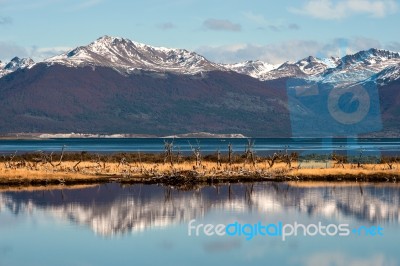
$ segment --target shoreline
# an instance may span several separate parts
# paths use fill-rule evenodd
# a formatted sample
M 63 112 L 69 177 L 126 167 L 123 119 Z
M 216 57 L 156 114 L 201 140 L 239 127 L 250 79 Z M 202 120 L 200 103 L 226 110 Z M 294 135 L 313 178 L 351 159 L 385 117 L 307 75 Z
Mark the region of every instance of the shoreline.
M 66 153 L 63 148 L 61 153 L 46 153 L 42 152 L 22 154 L 15 153 L 8 156 L 3 155 L 0 159 L 0 187 L 15 186 L 70 185 L 115 182 L 123 184 L 135 183 L 150 184 L 161 184 L 182 187 L 189 187 L 202 184 L 241 183 L 271 181 L 277 182 L 298 181 L 319 181 L 338 182 L 342 181 L 361 182 L 396 182 L 400 177 L 400 161 L 397 157 L 382 157 L 379 162 L 375 159 L 361 156 L 351 158 L 341 155 L 334 155 L 329 160 L 325 155 L 325 159 L 319 158 L 300 159 L 296 153 L 280 152 L 263 157 L 256 156 L 249 145 L 244 155 L 235 155 L 230 149 L 227 156 L 223 156 L 219 153 L 202 156 L 197 148 L 193 148 L 193 156 L 185 156 L 179 152 L 175 154 L 169 149 L 170 145 L 167 141 L 165 154 L 120 153 L 116 154 L 94 154 L 85 152 L 77 153 Z
M 375 187 L 396 186 L 400 186 L 400 182 L 395 182 L 363 180 L 357 179 L 359 180 L 314 180 L 316 179 L 308 180 L 272 180 L 268 179 L 258 180 L 234 180 L 226 181 L 220 180 L 217 182 L 201 182 L 190 184 L 173 185 L 168 183 L 152 182 L 142 182 L 139 180 L 121 182 L 117 179 L 109 179 L 100 181 L 92 180 L 88 183 L 84 182 L 62 183 L 45 183 L 47 182 L 22 183 L 0 184 L 0 193 L 5 192 L 32 191 L 55 190 L 65 190 L 82 189 L 99 186 L 105 184 L 118 184 L 122 186 L 139 185 L 153 185 L 162 186 L 184 191 L 195 190 L 205 187 L 214 186 L 212 187 L 231 185 L 237 184 L 242 185 L 249 185 L 267 183 L 265 182 L 274 183 L 284 183 L 292 187 L 305 188 L 315 188 L 338 187 L 350 187 L 354 186 L 361 187 L 373 185 Z

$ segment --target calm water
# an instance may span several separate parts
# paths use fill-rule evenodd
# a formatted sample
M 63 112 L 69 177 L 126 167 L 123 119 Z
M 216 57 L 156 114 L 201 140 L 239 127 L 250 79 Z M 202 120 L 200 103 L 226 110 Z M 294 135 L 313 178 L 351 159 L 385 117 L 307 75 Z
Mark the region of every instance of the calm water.
M 159 138 L 114 139 L 101 138 L 99 139 L 55 139 L 33 140 L 0 140 L 0 153 L 8 153 L 17 151 L 21 153 L 26 152 L 32 152 L 40 150 L 45 151 L 60 151 L 65 144 L 67 151 L 115 152 L 129 151 L 134 152 L 161 152 L 164 148 L 164 140 Z M 254 148 L 259 153 L 267 152 L 265 153 L 286 149 L 293 151 L 308 153 L 316 152 L 324 153 L 334 151 L 352 151 L 356 152 L 362 149 L 366 154 L 385 153 L 396 153 L 400 151 L 400 139 L 373 139 L 369 138 L 359 139 L 354 138 L 344 139 L 313 139 L 309 138 L 299 139 L 292 139 L 256 138 Z M 222 151 L 227 151 L 229 142 L 233 144 L 234 151 L 243 152 L 247 143 L 247 139 L 174 139 L 174 146 L 175 150 L 179 149 L 184 152 L 190 151 L 190 145 L 195 146 L 199 145 L 202 151 L 206 153 L 215 152 L 218 148 Z
M 86 187 L 28 191 L 4 191 L 0 193 L 0 265 L 204 265 L 400 265 L 399 241 L 400 237 L 400 188 L 399 184 L 316 183 L 306 186 L 302 183 L 267 183 L 248 185 L 241 184 L 199 188 L 192 191 L 183 191 L 156 185 L 133 185 L 123 186 L 113 183 Z M 244 236 L 188 236 L 188 222 L 193 219 L 198 223 L 228 224 L 233 222 L 246 223 L 295 223 L 310 224 L 314 223 L 333 224 L 347 223 L 353 228 L 360 226 L 383 226 L 383 236 L 352 235 L 344 237 L 303 236 L 289 237 L 285 242 L 278 236 L 257 236 L 247 241 Z

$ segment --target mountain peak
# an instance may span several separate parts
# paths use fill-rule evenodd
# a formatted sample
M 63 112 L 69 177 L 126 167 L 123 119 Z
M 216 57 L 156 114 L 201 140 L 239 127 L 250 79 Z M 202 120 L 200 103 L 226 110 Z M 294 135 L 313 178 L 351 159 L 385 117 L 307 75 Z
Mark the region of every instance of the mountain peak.
M 378 55 L 389 56 L 398 57 L 400 56 L 398 52 L 394 52 L 389 50 L 373 48 L 371 48 L 363 52 L 366 52 L 376 56 Z
M 121 39 L 120 40 L 124 38 L 111 36 L 107 35 L 105 35 L 100 37 L 96 40 L 99 41 L 113 41 L 117 39 Z
M 400 55 L 398 52 L 394 52 L 387 50 L 378 49 L 374 48 L 369 48 L 371 49 L 360 51 L 354 54 L 344 56 L 342 59 L 343 64 L 366 63 L 375 63 L 384 61 L 392 59 L 400 59 Z
M 105 35 L 100 37 L 95 41 L 93 42 L 107 42 L 111 43 L 117 41 L 126 41 L 131 42 L 131 40 L 125 38 L 113 36 L 107 35 Z
M 32 67 L 35 63 L 31 58 L 22 58 L 22 59 L 16 56 L 8 63 L 4 63 L 0 61 L 0 78 L 9 74 L 19 69 L 23 69 Z
M 300 69 L 303 72 L 307 75 L 317 75 L 321 74 L 328 69 L 331 68 L 337 67 L 339 59 L 331 57 L 332 58 L 327 58 L 321 59 L 313 56 L 309 56 L 295 63 Z
M 117 37 L 105 35 L 97 39 L 88 45 L 89 46 L 93 46 L 91 47 L 102 45 L 112 46 L 125 45 L 145 46 L 145 44 L 138 43 L 125 38 L 119 37 Z
M 319 60 L 315 57 L 313 56 L 309 56 L 305 58 L 302 60 L 309 62 L 315 62 Z
M 16 56 L 10 60 L 12 61 L 10 62 L 17 62 L 21 60 L 18 56 Z
M 34 61 L 30 58 L 22 58 L 22 59 L 16 56 L 10 62 L 4 66 L 4 69 L 10 71 L 14 71 L 18 69 L 22 69 L 27 68 L 33 65 L 34 63 Z

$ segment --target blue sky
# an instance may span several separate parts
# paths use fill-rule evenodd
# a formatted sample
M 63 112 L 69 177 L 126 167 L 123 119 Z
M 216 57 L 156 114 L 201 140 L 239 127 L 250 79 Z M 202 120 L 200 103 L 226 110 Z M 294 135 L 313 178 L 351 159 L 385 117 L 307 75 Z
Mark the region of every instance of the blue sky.
M 85 45 L 104 35 L 123 37 L 151 45 L 180 48 L 196 51 L 214 61 L 221 62 L 235 62 L 253 59 L 258 59 L 277 64 L 289 60 L 295 60 L 309 55 L 324 56 L 338 56 L 373 47 L 400 51 L 400 39 L 398 33 L 400 2 L 393 0 L 282 0 L 278 1 L 256 0 L 249 1 L 241 0 L 148 0 L 144 1 L 130 0 L 0 0 L 0 60 L 7 61 L 16 55 L 22 57 L 30 56 L 38 60 L 54 55 L 81 45 Z

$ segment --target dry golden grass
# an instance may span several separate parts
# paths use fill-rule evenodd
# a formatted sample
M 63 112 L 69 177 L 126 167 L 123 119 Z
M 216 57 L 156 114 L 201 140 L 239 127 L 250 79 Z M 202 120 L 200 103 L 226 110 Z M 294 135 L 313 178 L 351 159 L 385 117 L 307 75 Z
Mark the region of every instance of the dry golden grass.
M 390 170 L 387 165 L 383 164 L 364 164 L 358 167 L 354 164 L 349 164 L 339 165 L 335 165 L 332 163 L 328 164 L 328 168 L 323 167 L 305 168 L 303 167 L 299 169 L 292 169 L 289 173 L 289 175 L 312 176 L 342 175 L 350 174 L 351 175 L 368 175 L 387 174 L 400 175 L 400 170 L 397 166 Z
M 266 161 L 257 163 L 255 167 L 251 164 L 237 163 L 230 165 L 225 163 L 220 166 L 215 162 L 203 161 L 201 167 L 195 167 L 195 162 L 183 162 L 172 166 L 167 163 L 124 163 L 122 164 L 113 162 L 107 163 L 88 161 L 78 163 L 78 161 L 66 161 L 57 166 L 39 163 L 35 164 L 31 162 L 23 166 L 14 164 L 0 163 L 0 183 L 7 184 L 8 180 L 16 180 L 20 179 L 37 181 L 42 180 L 63 180 L 78 181 L 80 180 L 89 182 L 103 178 L 115 178 L 122 177 L 139 178 L 157 176 L 172 175 L 178 172 L 183 173 L 190 171 L 194 171 L 204 177 L 221 177 L 247 175 L 245 176 L 257 175 L 277 177 L 307 177 L 342 176 L 347 175 L 354 176 L 365 175 L 363 176 L 384 175 L 400 176 L 399 166 L 395 165 L 391 170 L 386 164 L 364 164 L 360 167 L 350 164 L 340 165 L 336 165 L 332 162 L 311 162 L 298 164 L 297 162 L 293 162 L 290 170 L 286 164 L 281 162 L 276 163 L 271 169 Z

